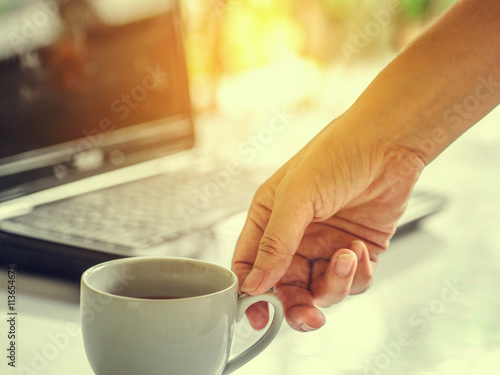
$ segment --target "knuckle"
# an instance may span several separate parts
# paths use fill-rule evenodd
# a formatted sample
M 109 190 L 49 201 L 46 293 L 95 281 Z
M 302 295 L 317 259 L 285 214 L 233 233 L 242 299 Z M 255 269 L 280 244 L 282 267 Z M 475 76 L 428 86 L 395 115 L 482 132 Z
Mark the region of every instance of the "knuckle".
M 254 203 L 271 202 L 274 200 L 276 190 L 272 183 L 268 181 L 258 187 L 254 195 L 253 200 Z
M 267 196 L 268 192 L 268 188 L 266 184 L 259 186 L 256 191 L 254 197 L 254 202 L 258 200 L 263 197 Z
M 262 238 L 260 243 L 259 250 L 260 251 L 269 255 L 276 258 L 288 258 L 292 256 L 288 250 L 286 244 L 281 240 L 277 236 L 268 234 L 264 234 Z
M 376 250 L 376 254 L 378 255 L 386 252 L 389 247 L 390 243 L 390 237 L 386 238 L 384 238 L 383 242 L 382 240 L 379 246 Z M 392 232 L 391 236 L 395 233 L 393 232 Z

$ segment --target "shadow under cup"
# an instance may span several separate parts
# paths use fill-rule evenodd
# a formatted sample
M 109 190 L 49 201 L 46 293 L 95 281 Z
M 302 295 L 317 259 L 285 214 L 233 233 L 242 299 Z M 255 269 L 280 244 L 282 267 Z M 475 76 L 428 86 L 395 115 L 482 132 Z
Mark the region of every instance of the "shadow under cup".
M 232 271 L 217 265 L 192 259 L 156 257 L 124 258 L 106 262 L 91 268 L 82 275 L 81 290 L 81 309 L 82 331 L 87 357 L 95 375 L 179 374 L 188 375 L 212 375 L 232 372 L 229 367 L 238 368 L 265 348 L 276 334 L 278 326 L 259 350 L 254 350 L 255 345 L 247 351 L 254 352 L 249 358 L 232 360 L 227 368 L 235 322 L 239 320 L 247 306 L 256 301 L 257 296 L 238 298 L 236 275 Z M 253 299 L 244 306 L 239 306 L 245 298 Z

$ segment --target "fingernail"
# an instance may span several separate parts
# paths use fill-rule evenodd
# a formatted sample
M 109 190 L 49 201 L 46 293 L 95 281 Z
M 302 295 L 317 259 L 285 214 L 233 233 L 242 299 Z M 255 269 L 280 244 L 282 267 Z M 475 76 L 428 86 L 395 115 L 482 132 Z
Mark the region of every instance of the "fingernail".
M 254 268 L 247 277 L 243 283 L 241 287 L 241 291 L 244 292 L 252 292 L 256 290 L 260 284 L 264 276 L 264 272 L 260 270 Z
M 302 323 L 300 326 L 300 329 L 305 332 L 309 332 L 317 330 L 322 327 L 315 328 L 308 325 L 306 323 Z
M 335 268 L 335 272 L 338 276 L 343 277 L 347 277 L 349 274 L 352 268 L 354 263 L 354 259 L 355 255 L 353 254 L 340 254 L 337 258 Z

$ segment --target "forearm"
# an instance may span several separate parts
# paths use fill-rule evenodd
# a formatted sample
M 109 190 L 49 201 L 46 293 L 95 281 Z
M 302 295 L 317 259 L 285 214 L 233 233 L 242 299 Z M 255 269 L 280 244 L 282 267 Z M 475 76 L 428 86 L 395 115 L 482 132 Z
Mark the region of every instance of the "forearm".
M 388 139 L 417 152 L 420 158 L 427 164 L 464 132 L 484 116 L 500 102 L 500 2 L 487 0 L 463 0 L 457 4 L 395 58 L 377 77 L 359 98 L 348 112 L 362 119 L 363 126 L 375 127 Z

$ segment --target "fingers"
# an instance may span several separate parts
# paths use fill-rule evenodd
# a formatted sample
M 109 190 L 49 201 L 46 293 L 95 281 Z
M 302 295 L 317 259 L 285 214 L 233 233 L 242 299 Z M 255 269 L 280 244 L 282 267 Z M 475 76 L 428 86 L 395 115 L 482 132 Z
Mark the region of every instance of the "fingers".
M 334 254 L 329 262 L 316 262 L 313 273 L 321 275 L 312 280 L 310 288 L 315 304 L 320 307 L 328 307 L 341 301 L 350 293 L 357 266 L 357 256 L 351 249 L 338 249 Z
M 284 307 L 286 320 L 293 329 L 304 332 L 315 330 L 325 324 L 325 317 L 317 307 L 328 307 L 341 301 L 348 295 L 363 293 L 371 284 L 375 262 L 371 260 L 367 247 L 362 241 L 356 240 L 351 243 L 350 249 L 345 248 L 337 250 L 332 256 L 331 260 L 318 260 L 313 262 L 302 256 L 296 255 L 293 259 L 288 270 L 277 284 L 275 290 L 280 297 Z M 269 318 L 268 304 L 262 305 L 256 304 L 247 310 L 247 316 L 252 326 L 256 329 L 261 329 L 265 327 Z
M 264 293 L 278 282 L 288 269 L 295 253 L 304 234 L 305 229 L 311 221 L 313 215 L 309 203 L 301 201 L 299 197 L 303 197 L 305 194 L 297 194 L 290 189 L 284 189 L 281 193 L 277 191 L 272 212 L 259 244 L 257 255 L 252 269 L 241 286 L 241 291 L 254 295 Z
M 248 217 L 237 242 L 232 262 L 232 269 L 238 277 L 240 288 L 241 291 L 241 285 L 247 277 L 251 270 L 257 255 L 257 251 L 263 234 L 264 233 L 262 227 L 264 225 L 259 219 L 266 213 L 261 213 L 259 214 L 254 211 L 252 206 L 250 210 Z
M 300 331 L 309 331 L 320 328 L 325 322 L 324 316 L 313 304 L 313 300 L 308 289 L 311 264 L 309 260 L 301 256 L 294 256 L 290 266 L 284 275 L 275 287 L 275 290 L 282 302 L 285 313 L 285 318 L 291 327 Z M 263 321 L 268 319 L 267 310 L 247 309 L 247 316 L 249 320 L 254 328 L 262 328 Z
M 283 284 L 276 288 L 276 292 L 281 299 L 285 313 L 285 318 L 290 327 L 298 331 L 305 332 L 311 331 L 321 328 L 325 323 L 325 318 L 321 311 L 314 306 L 312 297 L 308 290 L 299 286 Z M 247 308 L 246 315 L 252 327 L 257 330 L 265 329 L 269 319 L 269 311 L 267 302 L 259 302 Z
M 285 313 L 285 318 L 290 327 L 298 331 L 306 332 L 318 329 L 324 325 L 326 320 L 324 316 L 320 310 L 314 306 L 314 302 L 310 292 L 301 286 L 286 284 L 281 284 L 276 288 L 276 292 L 279 296 L 283 305 Z
M 325 321 L 324 315 L 314 306 L 314 302 L 309 289 L 309 281 L 311 273 L 311 263 L 309 259 L 301 256 L 295 256 L 288 270 L 276 286 L 276 293 L 280 296 L 285 312 L 285 318 L 290 326 L 296 330 L 305 332 L 317 329 L 324 325 Z
M 291 266 L 280 281 L 276 286 L 275 290 L 282 302 L 285 313 L 285 318 L 290 326 L 296 330 L 304 332 L 311 331 L 319 328 L 325 324 L 325 317 L 314 305 L 314 301 L 308 288 L 311 269 L 311 264 L 309 260 L 300 256 L 296 256 L 293 260 Z
M 371 260 L 369 252 L 367 247 L 362 241 L 358 240 L 354 240 L 351 245 L 351 249 L 355 252 L 358 259 L 357 269 L 355 274 L 350 293 L 350 295 L 360 294 L 368 290 L 372 283 L 373 279 L 373 274 L 376 263 L 375 261 Z
M 252 327 L 257 330 L 260 330 L 265 328 L 268 322 L 269 318 L 269 312 L 268 303 L 264 301 L 258 302 L 250 306 L 246 311 L 246 315 Z

